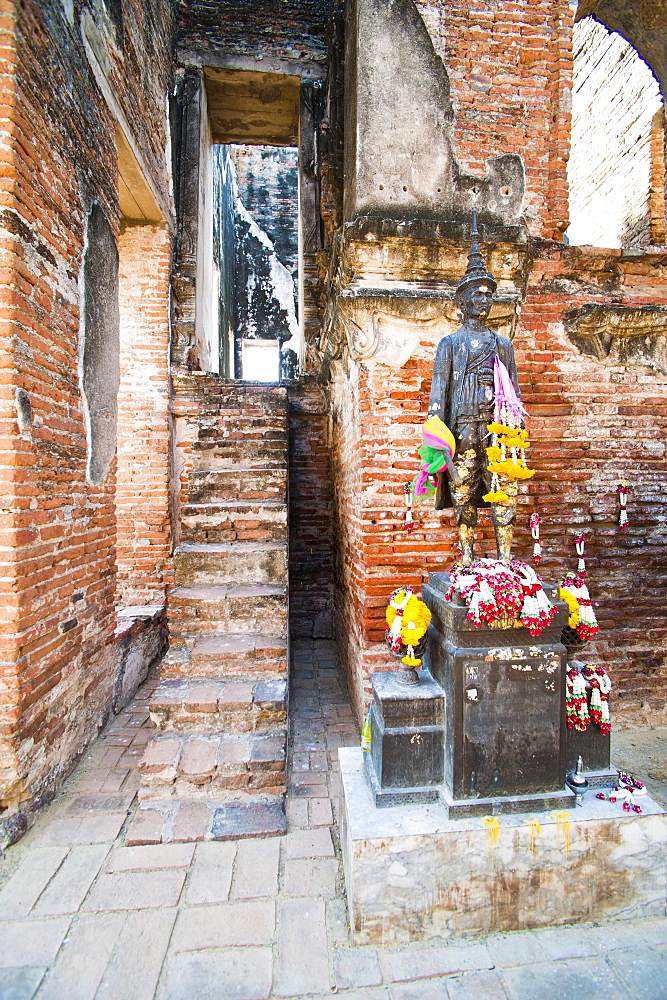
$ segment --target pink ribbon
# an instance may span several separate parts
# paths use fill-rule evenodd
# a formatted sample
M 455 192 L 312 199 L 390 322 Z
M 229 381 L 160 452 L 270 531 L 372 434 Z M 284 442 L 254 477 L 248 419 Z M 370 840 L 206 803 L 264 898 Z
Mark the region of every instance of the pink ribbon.
M 505 365 L 497 354 L 494 361 L 494 391 L 496 412 L 500 412 L 504 404 L 519 425 L 526 411 L 516 392 L 509 373 Z

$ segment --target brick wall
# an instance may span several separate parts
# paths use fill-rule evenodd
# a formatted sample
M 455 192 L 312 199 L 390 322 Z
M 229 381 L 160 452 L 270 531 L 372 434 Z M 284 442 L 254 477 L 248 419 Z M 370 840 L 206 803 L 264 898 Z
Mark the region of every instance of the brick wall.
M 98 487 L 86 482 L 87 441 L 79 382 L 80 284 L 85 216 L 97 201 L 117 235 L 118 223 L 114 122 L 90 71 L 80 33 L 78 4 L 72 24 L 66 18 L 66 4 L 0 3 L 4 42 L 2 52 L 2 134 L 0 322 L 3 348 L 0 388 L 3 440 L 0 469 L 2 483 L 4 544 L 1 575 L 3 613 L 0 632 L 0 805 L 11 809 L 49 796 L 101 725 L 109 710 L 119 656 L 113 644 L 115 584 L 115 464 Z M 125 5 L 124 56 L 110 56 L 109 74 L 156 187 L 167 183 L 165 96 L 171 70 L 169 8 L 159 0 Z M 21 401 L 20 421 L 14 397 L 17 389 L 25 391 Z
M 437 51 L 442 57 L 449 75 L 454 112 L 453 135 L 457 155 L 465 170 L 484 175 L 487 157 L 515 152 L 522 156 L 526 171 L 526 214 L 531 235 L 558 238 L 568 225 L 566 162 L 569 143 L 572 12 L 566 0 L 533 3 L 478 0 L 457 0 L 447 4 L 430 0 L 416 0 Z
M 515 343 L 533 443 L 531 464 L 539 471 L 529 484 L 530 502 L 543 516 L 544 576 L 552 579 L 575 562 L 573 538 L 579 529 L 587 533 L 587 562 L 590 590 L 602 630 L 586 651 L 586 659 L 604 661 L 615 685 L 612 695 L 616 712 L 628 717 L 644 708 L 645 716 L 664 720 L 667 691 L 667 628 L 663 611 L 667 582 L 667 495 L 663 488 L 666 478 L 667 372 L 663 363 L 660 370 L 639 355 L 634 363 L 620 364 L 617 356 L 603 362 L 578 352 L 566 335 L 567 316 L 574 308 L 594 302 L 641 306 L 667 303 L 667 270 L 659 253 L 638 257 L 553 247 L 538 255 L 530 280 Z M 618 532 L 618 481 L 630 483 L 629 525 L 623 534 Z
M 662 188 L 662 204 L 653 206 L 656 213 L 661 209 L 664 240 L 664 125 L 660 141 L 654 142 L 653 120 L 663 104 L 658 84 L 650 70 L 629 43 L 618 34 L 611 33 L 589 16 L 574 26 L 574 52 L 572 150 L 568 169 L 571 221 L 568 236 L 572 244 L 612 248 L 645 246 L 659 241 L 651 230 L 650 194 L 652 187 Z
M 289 513 L 290 535 L 289 562 L 290 598 L 290 630 L 294 637 L 331 637 L 333 625 L 333 494 L 329 468 L 328 417 L 321 388 L 312 377 L 288 385 L 289 421 Z
M 164 601 L 165 590 L 173 575 L 170 559 L 171 531 L 169 504 L 169 379 L 168 366 L 169 344 L 169 272 L 171 256 L 171 237 L 165 227 L 127 226 L 119 237 L 120 361 L 121 378 L 118 399 L 118 441 L 115 503 L 117 527 L 116 555 L 117 575 L 117 600 L 124 605 Z
M 270 70 L 275 65 L 274 60 L 295 65 L 324 62 L 326 24 L 331 4 L 329 0 L 288 0 L 277 4 L 272 0 L 179 0 L 175 4 L 178 22 L 177 45 L 182 58 L 187 59 L 196 53 L 205 52 L 210 65 L 216 65 L 219 58 L 232 55 L 239 61 L 260 58 L 263 62 L 256 68 Z

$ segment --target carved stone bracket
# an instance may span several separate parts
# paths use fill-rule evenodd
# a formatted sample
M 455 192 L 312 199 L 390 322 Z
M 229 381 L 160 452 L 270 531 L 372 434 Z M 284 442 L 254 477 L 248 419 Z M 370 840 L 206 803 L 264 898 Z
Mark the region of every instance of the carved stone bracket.
M 667 376 L 667 306 L 654 305 L 635 307 L 592 304 L 572 312 L 564 318 L 568 338 L 581 353 L 594 358 L 601 362 L 616 365 L 622 364 L 648 366 Z
M 371 362 L 401 368 L 425 340 L 437 344 L 440 338 L 460 326 L 461 316 L 454 300 L 456 286 L 465 268 L 469 246 L 466 235 L 451 223 L 400 222 L 395 220 L 359 220 L 337 234 L 324 287 L 325 308 L 319 345 L 321 382 L 327 382 L 331 376 L 331 366 L 334 361 Z M 524 243 L 516 242 L 518 233 L 513 230 L 504 234 L 509 239 L 490 241 L 486 246 L 487 262 L 500 283 L 488 323 L 511 340 L 517 324 L 519 303 L 523 296 L 529 252 Z

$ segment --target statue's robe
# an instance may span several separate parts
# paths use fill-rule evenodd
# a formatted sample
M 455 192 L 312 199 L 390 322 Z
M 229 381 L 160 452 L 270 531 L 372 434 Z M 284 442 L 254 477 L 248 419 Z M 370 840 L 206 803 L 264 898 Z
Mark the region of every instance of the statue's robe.
M 485 415 L 480 408 L 480 387 L 476 373 L 490 357 L 491 366 L 496 353 L 506 366 L 518 395 L 520 396 L 513 348 L 510 341 L 494 332 L 495 348 L 483 345 L 482 338 L 464 327 L 442 339 L 436 352 L 430 398 L 429 413 L 436 413 L 452 431 L 458 446 L 460 441 L 459 424 L 462 418 L 472 414 Z M 453 507 L 448 476 L 443 473 L 439 478 L 439 484 L 435 502 L 436 509 L 445 509 Z M 482 499 L 483 490 L 479 488 L 474 498 L 475 507 L 489 507 L 488 503 Z M 476 348 L 471 345 L 474 340 L 481 341 Z

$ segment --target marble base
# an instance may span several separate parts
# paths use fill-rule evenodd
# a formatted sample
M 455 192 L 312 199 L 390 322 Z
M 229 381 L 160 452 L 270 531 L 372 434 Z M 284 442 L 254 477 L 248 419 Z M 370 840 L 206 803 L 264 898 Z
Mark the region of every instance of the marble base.
M 414 940 L 565 924 L 588 920 L 658 916 L 665 915 L 667 813 L 647 795 L 641 797 L 642 814 L 624 814 L 620 805 L 596 799 L 594 790 L 586 792 L 581 808 L 450 820 L 446 805 L 437 803 L 376 808 L 361 748 L 341 748 L 341 836 L 349 911 L 355 945 L 402 943 Z

